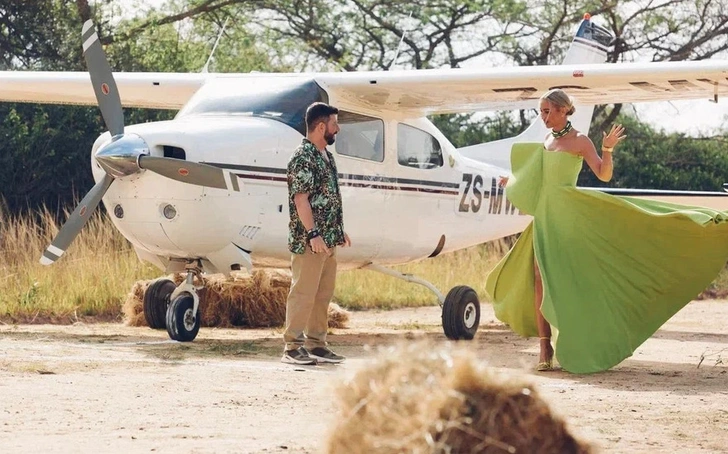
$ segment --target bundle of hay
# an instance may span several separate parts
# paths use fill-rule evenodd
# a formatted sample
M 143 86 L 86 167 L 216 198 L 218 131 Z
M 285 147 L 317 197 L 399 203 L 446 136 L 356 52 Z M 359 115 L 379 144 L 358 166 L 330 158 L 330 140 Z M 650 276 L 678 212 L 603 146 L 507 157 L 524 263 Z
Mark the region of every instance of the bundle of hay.
M 202 284 L 195 281 L 195 285 L 205 285 L 198 293 L 200 299 L 201 327 L 231 327 L 235 326 L 256 327 L 280 327 L 285 323 L 286 301 L 291 282 L 290 273 L 282 270 L 257 270 L 250 276 L 243 274 L 235 274 L 226 279 L 221 275 L 202 276 Z M 145 290 L 152 281 L 136 281 L 123 306 L 126 324 L 133 326 L 147 326 L 143 311 L 143 299 Z M 329 307 L 329 328 L 345 328 L 350 314 L 333 302 Z M 184 275 L 178 274 L 167 278 L 178 284 L 184 280 Z
M 567 430 L 563 421 L 554 415 L 532 386 L 519 377 L 496 372 L 479 365 L 471 355 L 463 350 L 454 350 L 450 342 L 442 346 L 421 342 L 387 350 L 371 365 L 361 370 L 337 390 L 339 413 L 327 444 L 327 453 L 338 453 L 589 453 L 591 447 L 575 439 Z

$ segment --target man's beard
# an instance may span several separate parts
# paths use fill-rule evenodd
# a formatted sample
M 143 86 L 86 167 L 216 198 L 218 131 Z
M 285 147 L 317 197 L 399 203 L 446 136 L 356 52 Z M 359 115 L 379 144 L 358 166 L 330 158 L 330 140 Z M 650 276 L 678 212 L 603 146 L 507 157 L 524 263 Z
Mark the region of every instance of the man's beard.
M 326 141 L 328 145 L 333 145 L 335 141 L 335 135 L 330 133 L 326 132 L 324 136 L 324 138 Z

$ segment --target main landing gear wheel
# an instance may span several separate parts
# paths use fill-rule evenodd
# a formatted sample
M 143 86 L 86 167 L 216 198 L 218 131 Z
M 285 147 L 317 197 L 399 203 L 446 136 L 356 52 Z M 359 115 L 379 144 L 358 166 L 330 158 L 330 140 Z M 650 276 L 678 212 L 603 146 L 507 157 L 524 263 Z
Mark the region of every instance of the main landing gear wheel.
M 476 292 L 471 288 L 467 286 L 456 286 L 450 290 L 445 299 L 443 305 L 442 317 L 443 327 L 446 337 L 450 339 L 457 340 L 462 339 L 469 340 L 473 339 L 479 325 L 480 315 L 480 304 Z
M 189 342 L 195 339 L 200 328 L 200 318 L 198 313 L 195 313 L 194 297 L 188 293 L 180 293 L 170 304 L 167 309 L 166 316 L 166 325 L 168 333 L 171 339 L 183 342 Z
M 165 319 L 167 310 L 170 300 L 170 296 L 176 287 L 173 281 L 166 279 L 158 279 L 151 283 L 145 291 L 143 299 L 143 310 L 145 319 L 150 328 L 155 329 L 163 329 L 166 325 Z
M 447 338 L 455 340 L 463 339 L 468 340 L 473 339 L 478 328 L 480 317 L 480 304 L 476 293 L 472 288 L 465 286 L 456 286 L 444 297 L 436 287 L 429 282 L 411 275 L 392 270 L 377 264 L 370 263 L 362 268 L 369 269 L 383 273 L 406 281 L 423 285 L 436 295 L 442 309 L 442 319 L 444 332 Z

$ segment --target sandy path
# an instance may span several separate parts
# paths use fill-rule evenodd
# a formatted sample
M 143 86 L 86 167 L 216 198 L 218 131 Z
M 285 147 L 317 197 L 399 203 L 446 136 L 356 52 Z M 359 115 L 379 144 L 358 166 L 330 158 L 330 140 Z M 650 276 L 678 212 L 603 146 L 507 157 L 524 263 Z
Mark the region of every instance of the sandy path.
M 442 341 L 438 307 L 380 312 L 354 313 L 348 330 L 338 330 L 329 338 L 336 350 L 350 357 L 340 366 L 294 367 L 280 363 L 280 332 L 273 330 L 237 330 L 203 329 L 195 342 L 184 344 L 169 341 L 165 332 L 117 325 L 35 326 L 5 326 L 0 328 L 0 446 L 1 452 L 320 452 L 331 418 L 331 386 L 364 364 L 374 351 L 363 346 L 379 346 L 422 336 Z M 536 342 L 519 338 L 494 319 L 491 308 L 484 304 L 480 331 L 472 345 L 483 359 L 495 367 L 523 370 L 528 373 L 557 412 L 565 416 L 574 431 L 610 452 L 728 452 L 728 302 L 692 302 L 637 351 L 635 356 L 609 372 L 581 377 L 562 372 L 536 374 L 526 370 L 536 364 Z M 699 366 L 701 355 L 707 355 Z

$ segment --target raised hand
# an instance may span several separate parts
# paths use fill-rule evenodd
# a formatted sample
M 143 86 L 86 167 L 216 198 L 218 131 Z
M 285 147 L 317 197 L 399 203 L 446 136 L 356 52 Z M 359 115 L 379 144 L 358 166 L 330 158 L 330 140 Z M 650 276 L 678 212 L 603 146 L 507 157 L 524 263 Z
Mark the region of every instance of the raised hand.
M 614 124 L 608 134 L 603 131 L 603 136 L 602 147 L 605 148 L 612 149 L 628 136 L 624 135 L 625 128 L 620 124 Z

